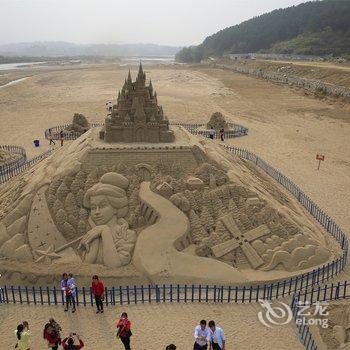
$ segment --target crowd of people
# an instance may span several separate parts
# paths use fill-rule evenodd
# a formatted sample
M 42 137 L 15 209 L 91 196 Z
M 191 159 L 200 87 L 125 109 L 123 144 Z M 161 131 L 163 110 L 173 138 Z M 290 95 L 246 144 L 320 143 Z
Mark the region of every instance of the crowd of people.
M 194 343 L 193 350 L 225 350 L 225 336 L 222 328 L 216 326 L 213 320 L 209 321 L 208 326 L 206 320 L 201 320 L 199 325 L 195 327 L 194 336 Z M 61 335 L 62 329 L 58 323 L 51 317 L 44 327 L 43 332 L 43 337 L 47 342 L 48 349 L 54 350 L 58 350 L 60 346 L 65 350 L 73 350 L 84 348 L 84 343 L 77 333 L 70 333 L 68 337 L 61 339 Z M 71 306 L 73 314 L 76 310 L 76 304 L 75 300 L 76 296 L 77 284 L 76 280 L 72 273 L 63 273 L 60 287 L 64 294 L 65 298 L 65 307 L 64 311 L 68 311 Z M 132 334 L 131 327 L 131 323 L 126 312 L 123 312 L 116 324 L 116 338 L 120 340 L 125 350 L 131 350 L 130 342 Z M 27 321 L 23 321 L 15 330 L 16 340 L 15 348 L 19 350 L 31 350 L 31 333 L 29 330 L 29 325 Z M 96 306 L 96 313 L 104 313 L 103 305 L 105 290 L 104 285 L 97 275 L 92 276 L 91 291 L 94 297 Z M 165 346 L 165 350 L 176 350 L 176 346 L 173 344 Z
M 199 325 L 195 327 L 194 336 L 195 341 L 194 342 L 193 350 L 221 350 L 225 350 L 225 336 L 222 328 L 216 326 L 215 322 L 213 320 L 209 321 L 208 326 L 206 320 L 201 320 Z M 84 348 L 84 342 L 77 333 L 71 333 L 62 340 L 61 335 L 62 329 L 58 323 L 51 317 L 48 322 L 45 324 L 43 332 L 43 337 L 47 344 L 48 349 L 54 350 L 58 350 L 60 346 L 65 350 L 78 350 Z M 123 345 L 125 350 L 131 350 L 130 339 L 132 335 L 131 327 L 131 323 L 126 312 L 123 312 L 116 324 L 116 338 L 120 340 Z M 15 349 L 20 350 L 31 350 L 31 333 L 29 330 L 29 323 L 24 321 L 18 325 L 15 331 L 16 339 Z M 177 348 L 173 343 L 165 347 L 165 350 L 176 350 Z

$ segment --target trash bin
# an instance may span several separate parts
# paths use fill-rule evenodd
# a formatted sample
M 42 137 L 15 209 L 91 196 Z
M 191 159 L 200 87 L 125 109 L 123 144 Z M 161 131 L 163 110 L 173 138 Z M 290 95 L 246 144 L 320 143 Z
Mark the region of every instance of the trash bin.
M 34 140 L 34 145 L 35 147 L 39 147 L 40 145 L 40 144 L 39 140 Z

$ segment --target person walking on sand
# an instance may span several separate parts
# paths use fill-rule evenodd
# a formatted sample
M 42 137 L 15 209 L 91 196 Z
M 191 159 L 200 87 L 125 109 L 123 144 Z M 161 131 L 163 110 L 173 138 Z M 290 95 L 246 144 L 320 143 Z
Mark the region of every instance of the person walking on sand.
M 225 350 L 225 336 L 222 328 L 216 326 L 214 321 L 213 320 L 209 321 L 208 325 L 210 332 L 211 337 L 210 344 L 210 349 L 213 350 Z
M 23 324 L 18 325 L 16 331 L 15 329 L 15 334 L 17 338 L 17 342 L 15 346 L 16 349 L 21 350 L 30 350 L 30 333 L 28 327 L 28 322 L 26 328 Z
M 65 311 L 67 312 L 69 308 L 69 305 L 73 304 L 72 312 L 73 314 L 76 310 L 75 305 L 75 285 L 72 285 L 68 278 L 68 277 L 67 273 L 64 273 L 61 282 L 60 287 L 61 285 L 61 289 L 64 293 L 66 300 L 66 306 Z
M 130 350 L 130 338 L 132 334 L 131 329 L 131 323 L 128 319 L 127 313 L 123 312 L 121 316 L 121 317 L 117 323 L 117 328 L 118 330 L 116 336 L 120 339 L 124 346 L 125 350 Z
M 69 336 L 62 340 L 62 346 L 64 350 L 78 350 L 83 348 L 84 346 L 84 344 L 79 335 L 75 333 L 71 333 Z M 75 345 L 74 336 L 76 337 L 79 342 L 79 345 Z
M 211 125 L 209 132 L 209 135 L 210 139 L 214 139 L 215 135 L 215 131 Z
M 56 350 L 58 349 L 58 347 L 61 343 L 60 335 L 59 334 L 51 323 L 47 323 L 44 328 L 43 335 L 43 337 L 46 341 L 47 339 L 48 347 L 49 349 Z
M 60 132 L 60 140 L 61 148 L 63 146 L 64 140 L 64 133 L 62 129 Z
M 201 320 L 199 325 L 195 327 L 194 337 L 195 339 L 193 350 L 206 350 L 208 347 L 208 343 L 210 343 L 211 337 L 209 329 L 207 328 L 207 324 L 206 320 Z
M 102 313 L 104 312 L 103 308 L 104 292 L 104 286 L 102 282 L 103 281 L 100 281 L 97 275 L 94 275 L 92 278 L 92 287 L 91 285 L 93 296 L 94 296 L 97 310 L 96 313 Z
M 50 128 L 48 131 L 49 146 L 50 145 L 52 144 L 55 145 L 55 141 L 54 143 L 52 132 Z
M 220 130 L 220 137 L 221 141 L 224 141 L 224 130 L 222 127 Z

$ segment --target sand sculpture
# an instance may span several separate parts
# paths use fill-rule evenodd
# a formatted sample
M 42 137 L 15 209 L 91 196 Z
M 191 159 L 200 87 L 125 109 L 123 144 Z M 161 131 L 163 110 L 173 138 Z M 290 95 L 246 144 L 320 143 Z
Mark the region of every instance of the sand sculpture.
M 340 254 L 337 244 L 316 226 L 293 197 L 279 189 L 274 182 L 252 165 L 229 153 L 210 140 L 204 140 L 190 134 L 181 127 L 173 127 L 165 133 L 175 139 L 169 148 L 168 139 L 163 143 L 157 137 L 152 145 L 147 141 L 138 143 L 110 142 L 107 127 L 102 141 L 100 130 L 93 128 L 29 171 L 20 175 L 0 188 L 0 256 L 3 260 L 0 272 L 10 280 L 15 272 L 36 282 L 35 273 L 51 275 L 56 272 L 59 276 L 63 265 L 73 262 L 77 269 L 76 274 L 90 276 L 98 267 L 105 280 L 110 276 L 113 280 L 126 278 L 130 281 L 162 283 L 243 283 L 247 281 L 265 281 L 278 278 L 284 278 L 320 265 Z M 140 66 L 139 77 L 136 83 L 144 86 L 144 75 Z M 117 119 L 118 105 L 111 114 Z
M 82 114 L 78 113 L 74 113 L 73 117 L 72 122 L 66 129 L 67 131 L 71 131 L 83 133 L 90 129 L 90 125 L 86 117 Z
M 135 242 L 136 242 L 136 235 L 135 231 L 129 229 L 129 223 L 123 218 L 128 214 L 129 208 L 129 202 L 125 191 L 129 185 L 128 179 L 123 176 L 116 173 L 106 173 L 101 177 L 100 181 L 87 191 L 84 196 L 83 205 L 91 210 L 91 218 L 94 227 L 86 233 L 80 241 L 78 248 L 84 249 L 84 261 L 91 263 L 101 263 L 109 267 L 119 267 L 130 263 Z
M 100 138 L 108 142 L 150 142 L 154 143 L 163 142 L 174 142 L 174 133 L 169 128 L 169 122 L 163 111 L 162 107 L 158 105 L 157 94 L 154 90 L 151 82 L 146 87 L 146 75 L 143 71 L 142 64 L 140 63 L 138 74 L 135 82 L 132 81 L 130 70 L 121 91 L 118 92 L 117 104 L 113 106 L 111 114 L 105 120 L 105 127 L 100 134 Z
M 211 129 L 212 128 L 218 131 L 222 129 L 227 130 L 229 127 L 224 117 L 221 112 L 214 112 L 211 116 L 209 121 L 207 124 L 207 129 Z

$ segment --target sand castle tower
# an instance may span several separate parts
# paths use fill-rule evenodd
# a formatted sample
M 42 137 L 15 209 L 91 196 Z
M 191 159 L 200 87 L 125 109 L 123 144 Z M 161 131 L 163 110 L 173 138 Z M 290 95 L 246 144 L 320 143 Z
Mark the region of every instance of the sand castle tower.
M 169 122 L 163 111 L 162 107 L 158 105 L 156 92 L 153 91 L 153 87 L 151 82 L 146 87 L 146 76 L 140 63 L 138 74 L 135 82 L 132 81 L 130 70 L 121 91 L 118 92 L 117 104 L 113 106 L 112 113 L 105 119 L 105 127 L 100 133 L 100 138 L 108 142 L 125 142 L 129 143 L 136 142 L 148 142 L 152 143 L 169 142 L 174 142 L 174 132 L 169 129 Z

